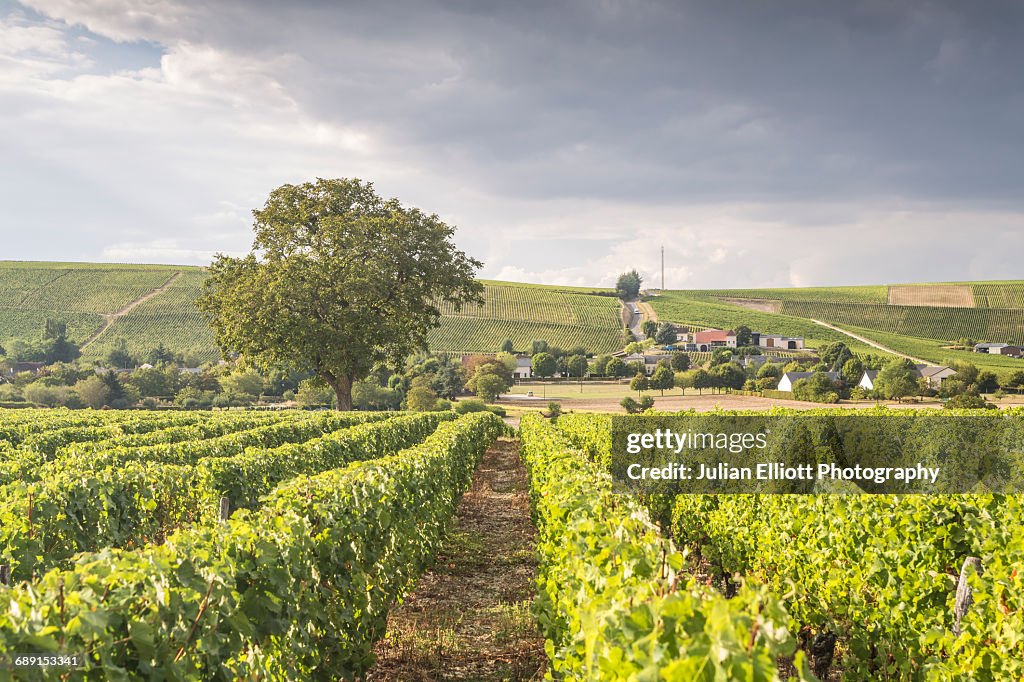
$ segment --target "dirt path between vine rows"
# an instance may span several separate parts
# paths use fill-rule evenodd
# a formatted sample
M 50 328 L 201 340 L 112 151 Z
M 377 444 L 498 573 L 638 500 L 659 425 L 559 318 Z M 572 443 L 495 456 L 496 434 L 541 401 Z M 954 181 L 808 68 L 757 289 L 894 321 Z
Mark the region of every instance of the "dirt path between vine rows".
M 176 271 L 165 281 L 159 286 L 140 297 L 130 302 L 115 312 L 107 314 L 101 314 L 104 319 L 104 324 L 97 330 L 90 335 L 81 345 L 80 350 L 83 350 L 90 346 L 109 330 L 116 321 L 147 301 L 162 293 L 172 284 L 183 275 L 181 271 Z
M 501 439 L 487 452 L 476 471 L 471 489 L 463 496 L 434 568 L 420 579 L 412 595 L 390 614 L 387 635 L 376 647 L 377 662 L 366 678 L 367 682 L 418 682 L 430 680 L 491 681 L 542 679 L 546 664 L 543 641 L 530 610 L 535 595 L 536 531 L 530 518 L 527 476 L 519 457 L 517 441 Z
M 915 363 L 920 364 L 931 365 L 931 363 L 916 357 L 901 353 L 882 345 L 877 342 L 862 336 L 828 323 L 814 319 L 810 319 L 814 323 L 832 330 L 841 333 L 872 347 L 894 355 L 908 359 Z

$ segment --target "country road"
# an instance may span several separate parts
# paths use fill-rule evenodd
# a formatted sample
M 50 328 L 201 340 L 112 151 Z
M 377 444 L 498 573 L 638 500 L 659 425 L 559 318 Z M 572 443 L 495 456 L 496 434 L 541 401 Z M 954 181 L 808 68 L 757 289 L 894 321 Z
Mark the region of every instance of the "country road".
M 645 338 L 642 328 L 642 323 L 648 320 L 658 321 L 658 316 L 649 303 L 643 302 L 638 298 L 623 302 L 632 315 L 628 326 L 638 341 Z
M 639 299 L 633 299 L 623 302 L 627 309 L 631 313 L 631 317 L 628 326 L 636 339 L 639 340 L 645 338 L 642 329 L 642 325 L 644 318 L 640 306 Z
M 893 350 L 865 337 L 853 333 L 830 324 L 816 319 L 811 319 L 811 321 L 819 325 L 848 336 L 861 342 L 884 352 L 908 359 L 915 363 L 928 365 L 932 365 L 933 363 Z

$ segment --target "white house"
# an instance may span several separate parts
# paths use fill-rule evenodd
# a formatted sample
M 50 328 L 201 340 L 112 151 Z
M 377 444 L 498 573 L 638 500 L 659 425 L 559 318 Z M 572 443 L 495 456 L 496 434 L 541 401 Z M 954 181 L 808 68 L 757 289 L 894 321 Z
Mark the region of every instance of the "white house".
M 513 374 L 515 379 L 527 379 L 532 377 L 532 357 L 516 357 L 516 367 Z
M 813 372 L 786 372 L 780 379 L 777 390 L 782 391 L 791 392 L 795 383 L 801 379 L 808 378 L 816 373 Z M 824 372 L 832 381 L 836 381 L 840 380 L 840 374 L 837 372 Z
M 643 355 L 638 353 L 625 356 L 621 359 L 627 365 L 633 362 L 643 362 L 645 374 L 648 376 L 652 375 L 657 368 L 659 360 L 670 360 L 670 355 Z
M 694 344 L 699 352 L 708 352 L 720 347 L 737 348 L 736 333 L 732 330 L 710 329 L 696 332 L 692 335 Z
M 914 367 L 915 378 L 924 378 L 930 388 L 938 388 L 943 380 L 956 374 L 956 371 L 946 366 L 935 366 L 920 364 L 916 364 Z M 873 391 L 876 387 L 877 376 L 879 372 L 878 370 L 866 370 L 857 385 L 869 391 Z
M 858 386 L 868 391 L 873 391 L 875 388 L 875 381 L 878 374 L 878 370 L 866 370 L 858 383 Z

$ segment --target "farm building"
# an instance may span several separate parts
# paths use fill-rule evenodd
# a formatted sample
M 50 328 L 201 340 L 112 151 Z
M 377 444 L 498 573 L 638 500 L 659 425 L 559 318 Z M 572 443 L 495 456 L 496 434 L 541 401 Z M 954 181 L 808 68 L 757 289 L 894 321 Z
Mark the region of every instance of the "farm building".
M 774 348 L 790 350 L 797 350 L 804 349 L 805 346 L 803 337 L 789 337 L 777 334 L 766 334 L 758 332 L 751 332 L 751 344 L 764 348 Z
M 924 378 L 927 382 L 929 387 L 933 388 L 937 388 L 943 380 L 956 374 L 956 371 L 946 366 L 937 366 L 918 364 L 915 367 L 915 374 L 917 378 Z M 878 370 L 866 370 L 857 385 L 869 391 L 875 390 Z
M 527 379 L 532 377 L 532 358 L 527 356 L 521 356 L 516 358 L 516 367 L 514 371 L 514 378 L 519 379 Z
M 981 343 L 974 346 L 974 352 L 1015 357 L 1024 357 L 1024 346 L 1020 346 L 1003 343 Z
M 945 366 L 915 365 L 917 375 L 921 378 L 925 378 L 930 388 L 936 388 L 941 384 L 942 380 L 955 375 L 957 371 Z
M 793 386 L 798 380 L 808 378 L 814 374 L 814 372 L 785 372 L 779 382 L 777 390 L 789 392 L 793 391 Z M 841 379 L 839 372 L 824 372 L 832 381 L 838 381 Z
M 705 352 L 721 347 L 737 348 L 736 335 L 733 330 L 711 329 L 692 333 L 694 351 Z
M 644 365 L 645 374 L 649 376 L 653 374 L 657 367 L 658 362 L 663 359 L 668 360 L 669 355 L 645 355 L 637 353 L 622 357 L 622 361 L 628 365 L 630 362 L 642 362 Z

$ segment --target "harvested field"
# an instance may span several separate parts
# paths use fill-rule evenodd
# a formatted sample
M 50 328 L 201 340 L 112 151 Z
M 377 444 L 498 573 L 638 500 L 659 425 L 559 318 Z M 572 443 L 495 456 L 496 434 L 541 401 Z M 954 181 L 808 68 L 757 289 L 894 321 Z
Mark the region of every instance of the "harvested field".
M 918 306 L 951 307 L 971 308 L 976 307 L 971 285 L 898 285 L 900 286 L 889 286 L 888 303 L 897 305 Z
M 722 298 L 723 302 L 762 312 L 771 313 L 780 313 L 782 306 L 781 300 L 760 299 Z

